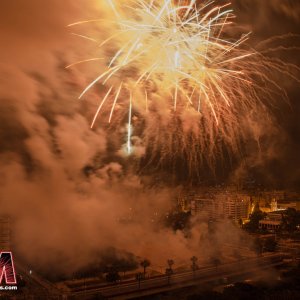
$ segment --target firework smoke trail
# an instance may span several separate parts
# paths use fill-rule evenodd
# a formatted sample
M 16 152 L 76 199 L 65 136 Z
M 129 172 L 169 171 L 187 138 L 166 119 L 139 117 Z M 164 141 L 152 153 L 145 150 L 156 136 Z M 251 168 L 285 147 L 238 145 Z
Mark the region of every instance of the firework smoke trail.
M 97 84 L 101 84 L 107 88 L 107 92 L 100 103 L 92 123 L 92 128 L 100 114 L 109 116 L 109 123 L 118 118 L 121 120 L 125 114 L 129 114 L 127 141 L 127 153 L 135 152 L 131 143 L 133 113 L 141 120 L 138 124 L 143 128 L 142 135 L 144 143 L 154 154 L 152 158 L 159 156 L 158 163 L 175 158 L 187 160 L 190 171 L 204 161 L 212 165 L 216 156 L 221 155 L 225 146 L 228 152 L 237 153 L 240 149 L 240 140 L 245 134 L 241 122 L 251 113 L 267 110 L 267 103 L 272 99 L 274 94 L 286 95 L 277 83 L 269 76 L 273 71 L 285 72 L 286 68 L 282 62 L 246 48 L 245 44 L 250 34 L 243 34 L 237 39 L 233 39 L 230 34 L 237 26 L 233 23 L 234 15 L 229 4 L 217 6 L 213 0 L 199 3 L 195 0 L 139 0 L 121 1 L 107 0 L 112 12 L 107 20 L 94 20 L 79 22 L 68 26 L 74 26 L 92 22 L 109 23 L 111 34 L 106 40 L 98 42 L 103 52 L 113 52 L 113 55 L 105 55 L 101 58 L 93 58 L 79 63 L 103 59 L 106 63 L 106 67 L 82 92 L 80 99 Z M 97 40 L 86 36 L 82 36 L 90 40 Z

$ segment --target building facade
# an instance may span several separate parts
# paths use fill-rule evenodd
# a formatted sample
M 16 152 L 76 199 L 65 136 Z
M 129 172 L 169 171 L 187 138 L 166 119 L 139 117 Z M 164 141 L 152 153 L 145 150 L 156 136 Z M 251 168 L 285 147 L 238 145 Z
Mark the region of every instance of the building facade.
M 213 220 L 224 219 L 224 218 L 233 220 L 236 222 L 247 220 L 249 218 L 251 207 L 251 201 L 250 196 L 245 195 L 236 193 L 219 193 L 213 195 L 209 194 L 205 195 L 200 195 L 200 194 L 192 196 L 189 200 L 185 200 L 185 203 L 190 203 L 190 210 L 193 215 L 203 219 Z
M 271 231 L 275 231 L 279 230 L 282 224 L 283 215 L 282 217 L 282 215 L 283 211 L 273 211 L 275 212 L 268 213 L 266 217 L 262 220 L 259 221 L 259 228 L 262 229 Z
M 10 223 L 10 218 L 6 216 L 0 216 L 0 251 L 10 251 L 11 245 L 11 240 Z

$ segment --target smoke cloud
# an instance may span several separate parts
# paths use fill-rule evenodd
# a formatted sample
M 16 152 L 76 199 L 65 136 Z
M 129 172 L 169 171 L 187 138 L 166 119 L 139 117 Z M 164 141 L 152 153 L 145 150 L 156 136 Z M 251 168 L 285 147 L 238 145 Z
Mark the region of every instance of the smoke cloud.
M 92 253 L 111 246 L 131 252 L 140 257 L 147 257 L 159 264 L 165 264 L 166 259 L 174 258 L 179 264 L 193 255 L 209 256 L 209 251 L 215 247 L 205 238 L 208 228 L 195 222 L 192 232 L 192 239 L 187 240 L 182 233 L 156 227 L 151 220 L 157 211 L 167 213 L 178 190 L 168 188 L 148 189 L 143 185 L 147 179 L 139 177 L 124 166 L 126 158 L 120 154 L 120 149 L 111 150 L 106 131 L 100 128 L 90 130 L 90 123 L 99 98 L 96 92 L 83 102 L 76 99 L 88 79 L 78 69 L 66 70 L 65 66 L 94 52 L 94 46 L 74 36 L 66 26 L 78 20 L 97 18 L 106 11 L 101 1 L 40 1 L 36 0 L 24 1 L 11 0 L 0 3 L 0 31 L 1 41 L 0 84 L 0 171 L 1 213 L 12 215 L 15 248 L 29 261 L 36 259 L 40 265 L 46 266 L 60 258 L 61 268 L 73 270 L 89 262 Z M 259 3 L 261 20 L 265 11 L 271 19 L 273 14 L 280 14 L 294 22 L 299 22 L 299 7 L 292 1 L 273 1 L 269 4 Z M 262 166 L 267 159 L 277 154 L 274 144 L 257 159 L 249 159 L 251 166 Z M 247 23 L 254 1 L 236 1 L 241 11 L 241 19 Z M 229 238 L 220 227 L 218 238 L 219 242 L 229 239 L 235 241 L 241 238 L 232 225 L 226 224 L 233 231 Z M 98 71 L 89 65 L 85 67 L 91 77 Z M 144 149 L 137 137 L 138 155 L 143 155 Z M 288 149 L 278 157 L 282 160 L 292 152 Z M 300 147 L 288 133 L 290 144 Z M 257 140 L 265 134 L 259 127 Z M 256 30 L 264 30 L 260 22 Z M 299 174 L 292 175 L 299 181 Z M 300 125 L 292 125 L 298 131 Z M 274 129 L 264 127 L 268 132 Z M 126 218 L 130 218 L 131 222 L 126 222 Z M 193 126 L 187 122 L 186 127 Z

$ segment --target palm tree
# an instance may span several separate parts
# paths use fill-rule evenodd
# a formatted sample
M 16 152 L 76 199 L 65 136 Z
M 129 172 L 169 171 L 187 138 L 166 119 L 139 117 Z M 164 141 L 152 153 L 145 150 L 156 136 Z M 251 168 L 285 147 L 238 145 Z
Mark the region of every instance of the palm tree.
M 174 260 L 170 259 L 168 259 L 167 262 L 168 266 L 170 267 L 166 269 L 166 274 L 168 277 L 168 284 L 170 284 L 170 280 L 172 273 L 173 275 L 173 271 L 172 267 L 174 264 Z
M 145 259 L 142 261 L 141 261 L 140 265 L 143 267 L 144 271 L 144 277 L 145 279 L 146 272 L 146 268 L 150 266 L 151 264 L 149 260 Z
M 191 259 L 192 263 L 192 266 L 191 266 L 193 273 L 194 278 L 195 276 L 195 271 L 199 268 L 197 264 L 198 258 L 195 256 L 194 255 Z
M 172 268 L 172 267 L 174 264 L 174 260 L 170 259 L 168 259 L 167 262 L 168 265 L 170 270 L 173 271 Z
M 140 272 L 136 274 L 136 279 L 138 282 L 138 286 L 140 290 L 141 282 L 141 281 L 143 274 Z
M 221 260 L 217 257 L 213 257 L 212 259 L 212 263 L 213 263 L 216 269 L 218 269 L 218 267 L 221 263 Z
M 197 265 L 196 264 L 198 260 L 199 259 L 195 256 L 194 255 L 191 259 L 193 265 Z

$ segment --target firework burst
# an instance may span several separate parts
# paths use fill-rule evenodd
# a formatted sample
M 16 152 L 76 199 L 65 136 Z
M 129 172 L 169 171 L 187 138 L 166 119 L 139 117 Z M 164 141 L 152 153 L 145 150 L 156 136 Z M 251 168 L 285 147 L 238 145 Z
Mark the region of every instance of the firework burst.
M 240 143 L 245 135 L 246 122 L 250 115 L 267 110 L 267 105 L 276 93 L 285 96 L 284 90 L 269 76 L 272 71 L 283 72 L 286 67 L 279 60 L 268 58 L 261 53 L 247 49 L 246 44 L 250 33 L 241 34 L 239 38 L 232 38 L 237 27 L 233 21 L 235 17 L 229 4 L 216 5 L 215 1 L 207 1 L 199 3 L 195 0 L 139 0 L 121 1 L 107 0 L 112 12 L 107 19 L 85 21 L 68 25 L 74 26 L 86 23 L 97 22 L 110 25 L 110 37 L 99 43 L 101 53 L 106 53 L 103 57 L 90 59 L 79 63 L 104 59 L 106 67 L 83 91 L 79 98 L 83 97 L 96 85 L 101 84 L 106 88 L 106 92 L 100 102 L 91 125 L 94 127 L 99 117 L 108 116 L 108 123 L 123 119 L 127 114 L 127 141 L 126 145 L 128 154 L 135 152 L 132 142 L 133 127 L 137 127 L 148 153 L 148 161 L 162 164 L 166 161 L 181 159 L 187 162 L 190 172 L 205 161 L 212 166 L 217 156 L 224 154 L 224 150 L 233 153 L 240 153 Z M 82 37 L 98 42 L 96 38 Z M 133 125 L 133 116 L 137 121 Z

